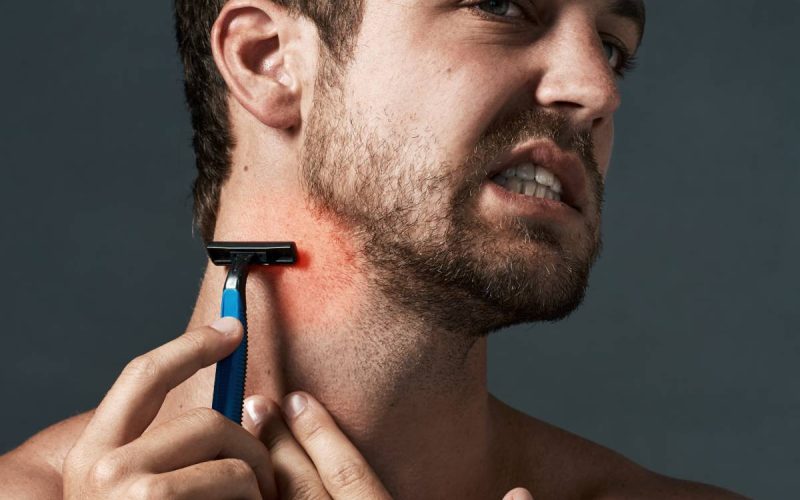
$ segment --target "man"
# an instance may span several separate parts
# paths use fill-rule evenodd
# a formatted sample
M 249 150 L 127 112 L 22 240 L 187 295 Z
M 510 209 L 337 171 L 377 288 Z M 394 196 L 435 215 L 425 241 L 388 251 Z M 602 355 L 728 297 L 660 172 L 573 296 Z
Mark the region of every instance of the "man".
M 617 86 L 642 38 L 645 8 L 639 0 L 322 0 L 220 0 L 200 2 L 177 0 L 177 25 L 195 131 L 199 176 L 195 187 L 196 221 L 205 241 L 296 241 L 301 255 L 295 268 L 253 268 L 248 283 L 250 352 L 244 430 L 209 409 L 215 362 L 232 352 L 241 339 L 241 326 L 233 319 L 216 320 L 225 270 L 209 265 L 187 333 L 130 363 L 96 410 L 53 426 L 0 459 L 0 486 L 14 498 L 414 498 L 737 498 L 715 487 L 667 478 L 641 468 L 613 452 L 516 411 L 489 395 L 486 386 L 486 336 L 513 323 L 563 319 L 581 303 L 592 264 L 599 253 L 603 185 L 611 155 L 614 113 L 620 103 Z

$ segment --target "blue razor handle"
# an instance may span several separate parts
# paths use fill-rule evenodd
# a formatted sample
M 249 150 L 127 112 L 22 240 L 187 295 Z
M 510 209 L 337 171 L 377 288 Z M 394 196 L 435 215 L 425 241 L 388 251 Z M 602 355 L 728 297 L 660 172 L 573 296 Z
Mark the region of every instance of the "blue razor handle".
M 245 255 L 234 257 L 226 284 L 223 292 L 221 317 L 235 317 L 243 324 L 244 330 L 243 340 L 232 354 L 217 363 L 212 408 L 236 423 L 241 424 L 247 362 L 247 345 L 248 341 L 245 297 L 244 286 L 250 259 Z
M 297 263 L 297 251 L 294 242 L 212 242 L 207 245 L 208 256 L 214 264 L 228 266 L 229 270 L 223 291 L 221 317 L 234 317 L 240 320 L 244 328 L 243 340 L 234 353 L 217 363 L 212 408 L 236 423 L 241 424 L 246 378 L 248 343 L 248 333 L 245 286 L 249 267 L 253 265 L 291 265 Z

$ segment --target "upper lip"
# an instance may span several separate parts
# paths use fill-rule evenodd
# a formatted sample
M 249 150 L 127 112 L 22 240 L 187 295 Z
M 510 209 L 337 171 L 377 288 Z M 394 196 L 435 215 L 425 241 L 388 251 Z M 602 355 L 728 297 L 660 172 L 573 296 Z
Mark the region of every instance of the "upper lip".
M 576 153 L 564 151 L 549 139 L 545 139 L 525 143 L 515 147 L 507 153 L 501 156 L 493 162 L 488 174 L 490 179 L 508 168 L 525 163 L 532 163 L 537 166 L 541 166 L 552 172 L 562 184 L 562 190 L 561 201 L 583 213 L 586 206 L 586 176 L 583 162 Z

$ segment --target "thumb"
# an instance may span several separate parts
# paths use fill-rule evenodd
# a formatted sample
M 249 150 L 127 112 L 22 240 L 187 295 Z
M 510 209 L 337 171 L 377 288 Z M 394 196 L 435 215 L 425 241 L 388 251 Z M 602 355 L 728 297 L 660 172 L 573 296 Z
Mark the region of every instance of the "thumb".
M 260 439 L 263 427 L 267 419 L 270 409 L 269 400 L 263 396 L 259 395 L 255 395 L 248 398 L 244 401 L 244 410 L 242 414 L 242 426 L 255 437 Z M 276 405 L 273 403 L 273 407 Z
M 533 500 L 531 493 L 525 488 L 520 487 L 512 490 L 507 493 L 503 498 L 503 500 Z

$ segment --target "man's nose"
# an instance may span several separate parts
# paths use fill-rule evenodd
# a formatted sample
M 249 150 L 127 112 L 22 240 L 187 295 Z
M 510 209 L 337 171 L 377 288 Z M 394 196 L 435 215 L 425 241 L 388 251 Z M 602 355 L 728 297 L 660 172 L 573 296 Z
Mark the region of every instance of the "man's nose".
M 539 79 L 535 92 L 535 98 L 538 105 L 547 108 L 555 109 L 569 116 L 574 126 L 581 130 L 591 130 L 609 122 L 621 103 L 615 72 L 609 63 L 597 33 L 594 28 L 579 20 L 565 20 L 551 31 L 539 53 Z

